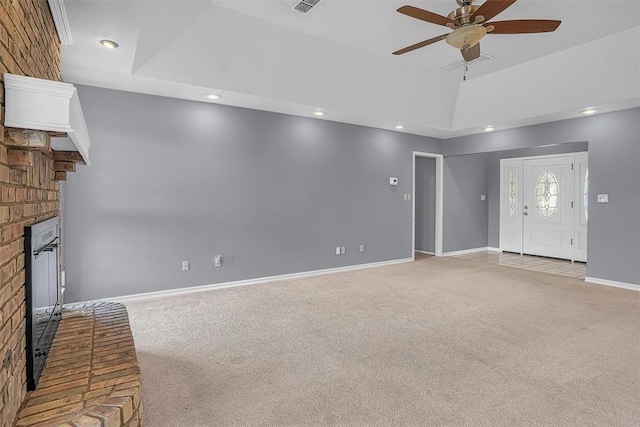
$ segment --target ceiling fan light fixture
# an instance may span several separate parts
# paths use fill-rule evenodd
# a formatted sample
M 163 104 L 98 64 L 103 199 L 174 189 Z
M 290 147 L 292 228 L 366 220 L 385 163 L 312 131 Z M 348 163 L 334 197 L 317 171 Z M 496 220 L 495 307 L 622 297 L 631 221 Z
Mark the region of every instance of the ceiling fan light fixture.
M 446 42 L 457 49 L 469 48 L 475 46 L 487 34 L 487 30 L 484 26 L 472 24 L 458 28 L 446 36 Z
M 585 115 L 592 115 L 599 111 L 599 109 L 592 108 L 588 108 L 581 111 L 581 113 Z

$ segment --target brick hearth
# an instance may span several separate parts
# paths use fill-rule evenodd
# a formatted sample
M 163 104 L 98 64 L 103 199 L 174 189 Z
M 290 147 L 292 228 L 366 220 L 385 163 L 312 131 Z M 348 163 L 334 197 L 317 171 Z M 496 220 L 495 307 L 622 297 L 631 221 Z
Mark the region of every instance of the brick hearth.
M 64 314 L 36 390 L 28 394 L 19 413 L 16 426 L 112 427 L 116 426 L 136 427 L 141 426 L 142 405 L 141 398 L 140 373 L 126 309 L 119 303 L 101 302 L 65 306 Z

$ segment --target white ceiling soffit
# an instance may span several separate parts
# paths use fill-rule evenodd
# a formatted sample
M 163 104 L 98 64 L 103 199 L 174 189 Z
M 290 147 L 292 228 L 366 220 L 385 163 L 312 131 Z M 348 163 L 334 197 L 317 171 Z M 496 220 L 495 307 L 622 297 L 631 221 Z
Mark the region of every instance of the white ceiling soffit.
M 484 125 L 491 124 L 504 128 L 574 117 L 580 109 L 597 104 L 613 111 L 638 104 L 640 4 L 637 0 L 520 0 L 494 19 L 562 19 L 562 24 L 554 33 L 529 35 L 489 35 L 481 41 L 483 51 L 494 59 L 470 66 L 468 81 L 462 83 L 462 72 L 443 72 L 440 68 L 460 59 L 460 53 L 443 41 L 402 56 L 390 55 L 395 50 L 450 30 L 405 16 L 394 11 L 405 2 L 386 0 L 371 2 L 340 0 L 324 0 L 312 14 L 304 15 L 291 9 L 291 0 L 231 1 L 67 1 L 66 7 L 75 45 L 62 48 L 62 74 L 64 81 L 201 101 L 204 93 L 214 91 L 224 96 L 218 103 L 306 116 L 319 107 L 327 112 L 325 119 L 389 129 L 402 122 L 407 133 L 446 138 L 479 132 Z M 457 6 L 454 0 L 422 0 L 407 3 L 444 15 Z M 103 37 L 116 40 L 121 48 L 109 51 L 97 44 Z

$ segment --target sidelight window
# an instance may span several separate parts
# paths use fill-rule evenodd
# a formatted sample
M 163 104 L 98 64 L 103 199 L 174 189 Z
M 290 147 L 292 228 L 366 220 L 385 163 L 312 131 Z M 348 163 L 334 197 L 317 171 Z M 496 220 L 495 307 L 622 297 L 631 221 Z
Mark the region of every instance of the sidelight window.
M 516 178 L 515 174 L 511 171 L 509 179 L 509 192 L 508 196 L 509 202 L 509 211 L 511 217 L 515 216 L 516 212 L 516 197 L 517 193 L 516 184 Z
M 588 168 L 586 168 L 583 189 L 583 207 L 584 211 L 585 221 L 588 221 L 588 185 L 589 181 Z

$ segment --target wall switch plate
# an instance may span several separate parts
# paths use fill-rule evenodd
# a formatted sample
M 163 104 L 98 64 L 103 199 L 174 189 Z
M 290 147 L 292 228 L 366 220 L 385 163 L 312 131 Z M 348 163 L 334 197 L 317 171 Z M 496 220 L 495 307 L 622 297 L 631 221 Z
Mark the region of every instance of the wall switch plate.
M 393 186 L 397 186 L 398 184 L 398 178 L 396 177 L 390 177 L 389 180 L 389 185 Z
M 341 247 L 340 248 L 340 254 L 345 254 L 346 252 L 346 248 L 347 247 L 343 246 Z
M 190 267 L 189 261 L 183 261 L 182 264 L 182 271 L 187 271 L 191 268 Z
M 364 244 L 360 244 L 359 250 L 361 251 L 359 252 L 365 252 L 365 246 Z
M 608 203 L 608 194 L 598 194 L 597 197 L 597 202 L 600 203 Z
M 410 200 L 408 201 L 412 200 L 412 195 L 411 193 L 407 193 L 407 200 Z
M 335 251 L 336 255 L 340 255 L 341 248 L 338 246 Z
M 480 201 L 485 201 L 486 200 L 486 196 L 485 195 L 481 195 L 480 199 L 482 200 Z
M 407 201 L 408 200 L 408 196 L 405 192 L 403 195 L 403 200 Z
M 214 263 L 215 267 L 221 267 L 222 261 L 221 255 L 217 255 L 214 260 Z

